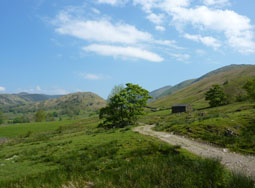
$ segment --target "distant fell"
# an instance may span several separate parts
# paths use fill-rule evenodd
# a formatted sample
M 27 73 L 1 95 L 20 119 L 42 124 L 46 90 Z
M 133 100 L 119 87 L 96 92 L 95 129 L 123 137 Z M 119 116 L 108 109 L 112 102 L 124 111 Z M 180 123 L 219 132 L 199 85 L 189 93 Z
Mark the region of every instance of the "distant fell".
M 150 96 L 154 97 L 153 98 L 151 101 L 158 99 L 165 96 L 170 95 L 175 92 L 185 87 L 186 87 L 194 82 L 197 79 L 189 79 L 191 80 L 187 80 L 180 83 L 174 86 L 166 86 L 162 88 L 155 90 L 151 92 L 150 91 Z
M 77 109 L 90 111 L 97 110 L 101 108 L 106 105 L 106 100 L 105 100 L 96 94 L 91 92 L 78 92 L 76 93 L 69 94 L 61 97 L 49 100 L 38 102 L 34 105 L 36 109 L 51 110 L 58 110 L 73 109 Z
M 163 93 L 168 90 L 172 88 L 172 86 L 168 85 L 170 86 L 167 86 L 154 90 L 148 94 L 152 97 L 154 98 L 152 99 L 156 99 L 159 98 L 162 94 Z
M 20 93 L 16 95 L 19 96 L 24 99 L 28 101 L 35 102 L 43 101 L 56 98 L 62 97 L 64 95 L 54 95 L 38 94 L 32 94 L 26 93 L 22 92 L 24 93 Z
M 233 64 L 219 68 L 204 75 L 194 81 L 195 82 L 197 82 L 207 77 L 209 77 L 216 74 L 223 72 L 229 71 L 235 69 L 243 67 L 251 66 L 252 65 L 242 64 Z
M 246 94 L 242 87 L 250 77 L 255 77 L 255 65 L 229 65 L 213 71 L 206 74 L 195 80 L 189 85 L 167 96 L 163 97 L 151 102 L 149 105 L 153 107 L 164 107 L 162 108 L 170 107 L 174 104 L 188 103 L 193 105 L 195 108 L 206 107 L 208 106 L 207 101 L 205 101 L 204 96 L 205 92 L 209 90 L 210 87 L 214 84 L 218 84 L 222 86 L 230 101 L 235 101 L 237 97 Z
M 0 94 L 0 105 L 3 106 L 11 106 L 20 105 L 24 105 L 28 103 L 35 102 L 43 101 L 51 99 L 58 98 L 64 95 L 55 95 L 37 94 L 32 94 L 24 92 L 20 92 L 22 93 L 14 94 Z

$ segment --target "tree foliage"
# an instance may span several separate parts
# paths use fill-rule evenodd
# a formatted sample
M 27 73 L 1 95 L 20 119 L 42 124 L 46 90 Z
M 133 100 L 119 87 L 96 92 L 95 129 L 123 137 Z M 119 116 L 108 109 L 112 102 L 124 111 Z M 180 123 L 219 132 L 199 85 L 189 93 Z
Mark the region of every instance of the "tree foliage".
M 37 111 L 39 112 L 36 112 L 35 116 L 35 120 L 36 122 L 40 122 L 45 121 L 46 117 L 46 115 L 45 111 L 41 110 Z
M 248 97 L 249 98 L 253 100 L 255 100 L 255 78 L 254 78 L 250 80 L 246 82 L 246 83 L 243 88 L 247 91 Z
M 114 86 L 114 87 L 111 91 L 107 99 L 108 102 L 110 102 L 110 99 L 117 94 L 118 94 L 125 88 L 123 84 L 121 84 Z
M 4 122 L 4 117 L 2 112 L 0 110 L 0 124 L 3 124 Z
M 205 93 L 205 100 L 209 100 L 209 103 L 211 107 L 222 106 L 220 105 L 225 105 L 227 100 L 226 96 L 222 88 L 218 85 L 213 85 L 210 89 L 210 90 Z
M 148 91 L 142 88 L 138 85 L 130 84 L 132 83 L 127 83 L 125 88 L 124 88 L 118 93 L 111 97 L 106 107 L 100 109 L 100 111 L 99 115 L 100 119 L 104 119 L 103 123 L 100 125 L 111 128 L 114 127 L 124 127 L 128 125 L 134 124 L 136 122 L 138 115 L 142 115 L 144 112 L 144 107 L 146 106 L 147 102 L 148 99 L 151 98 Z

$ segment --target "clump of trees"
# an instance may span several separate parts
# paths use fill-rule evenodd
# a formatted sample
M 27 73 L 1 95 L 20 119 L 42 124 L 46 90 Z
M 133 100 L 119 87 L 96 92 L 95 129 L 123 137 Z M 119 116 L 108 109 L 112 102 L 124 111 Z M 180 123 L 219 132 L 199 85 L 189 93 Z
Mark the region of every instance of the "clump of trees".
M 147 100 L 151 98 L 149 95 L 149 92 L 138 85 L 130 84 L 132 83 L 127 83 L 125 88 L 121 88 L 117 86 L 118 88 L 115 87 L 112 91 L 109 98 L 108 97 L 108 102 L 107 106 L 101 109 L 100 108 L 99 118 L 105 120 L 99 125 L 101 126 L 110 128 L 117 127 L 119 128 L 124 127 L 128 125 L 135 124 L 138 117 L 138 116 L 143 114 L 144 112 L 144 108 L 147 104 Z
M 0 125 L 4 123 L 4 117 L 2 112 L 0 110 Z
M 13 119 L 14 120 L 9 122 L 11 123 L 15 123 L 13 124 L 20 123 L 29 123 L 30 121 L 30 119 L 26 116 L 19 116 L 21 117 L 17 117 Z
M 215 107 L 227 104 L 227 98 L 221 86 L 220 86 L 216 84 L 212 86 L 205 94 L 205 100 L 208 100 L 211 107 Z
M 223 105 L 227 104 L 231 102 L 231 97 L 232 99 L 234 98 L 234 94 L 230 94 L 226 95 L 223 88 L 219 85 L 215 84 L 217 85 L 213 85 L 205 94 L 205 100 L 208 100 L 211 107 L 214 107 Z M 239 88 L 239 90 L 242 90 L 239 95 L 236 96 L 235 99 L 236 102 L 240 102 L 245 101 L 249 99 L 253 101 L 255 101 L 255 76 L 254 78 L 249 80 L 245 83 L 243 87 Z M 228 81 L 223 84 L 225 87 L 228 83 Z M 245 95 L 243 90 L 247 91 Z
M 255 78 L 254 78 L 250 80 L 246 82 L 246 83 L 243 88 L 246 90 L 249 100 L 250 99 L 255 101 Z
M 35 121 L 37 122 L 41 122 L 46 120 L 46 112 L 42 110 L 38 110 L 40 111 L 36 112 L 35 117 Z

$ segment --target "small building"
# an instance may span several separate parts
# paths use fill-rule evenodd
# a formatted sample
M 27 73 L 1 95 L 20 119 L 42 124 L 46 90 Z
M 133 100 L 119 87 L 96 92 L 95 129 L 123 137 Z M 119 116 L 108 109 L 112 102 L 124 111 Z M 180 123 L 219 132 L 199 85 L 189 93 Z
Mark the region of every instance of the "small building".
M 172 108 L 172 113 L 176 113 L 187 112 L 191 110 L 191 108 L 189 104 L 175 104 L 177 105 L 173 105 Z

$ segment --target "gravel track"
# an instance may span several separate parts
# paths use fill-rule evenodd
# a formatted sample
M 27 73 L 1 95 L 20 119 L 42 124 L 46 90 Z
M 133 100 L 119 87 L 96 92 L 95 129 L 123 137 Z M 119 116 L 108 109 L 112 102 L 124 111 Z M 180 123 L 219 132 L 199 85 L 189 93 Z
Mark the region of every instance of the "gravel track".
M 227 149 L 219 148 L 206 144 L 198 142 L 176 135 L 169 133 L 162 132 L 158 132 L 151 129 L 155 126 L 153 125 L 145 125 L 143 126 L 135 127 L 133 130 L 140 133 L 145 135 L 149 135 L 160 139 L 172 145 L 179 145 L 183 148 L 197 155 L 207 158 L 215 158 L 220 159 L 221 163 L 227 167 L 229 170 L 237 172 L 242 173 L 255 179 L 255 157 L 253 156 L 245 156 L 240 154 L 228 152 L 228 150 Z

